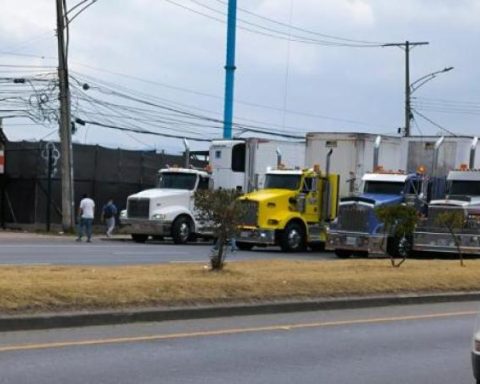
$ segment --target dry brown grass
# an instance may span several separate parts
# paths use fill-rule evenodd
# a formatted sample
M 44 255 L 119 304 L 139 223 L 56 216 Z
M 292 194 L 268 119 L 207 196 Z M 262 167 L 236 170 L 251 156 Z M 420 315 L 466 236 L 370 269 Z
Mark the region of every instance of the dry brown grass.
M 432 260 L 426 261 L 410 260 L 400 268 L 391 268 L 388 260 L 338 260 L 332 261 L 261 261 L 229 263 L 223 272 L 212 272 L 204 268 L 203 264 L 188 264 L 116 267 L 0 267 L 0 313 L 137 307 L 193 305 L 233 302 L 251 302 L 261 300 L 275 300 L 426 292 L 469 291 L 480 290 L 480 260 L 470 260 L 464 268 L 460 267 L 458 261 L 444 261 Z

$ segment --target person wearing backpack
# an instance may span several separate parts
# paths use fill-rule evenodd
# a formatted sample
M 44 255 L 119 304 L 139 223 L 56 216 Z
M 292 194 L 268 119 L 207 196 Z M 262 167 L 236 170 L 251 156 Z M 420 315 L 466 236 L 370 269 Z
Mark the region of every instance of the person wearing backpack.
M 113 199 L 109 199 L 107 203 L 103 206 L 101 218 L 102 222 L 105 222 L 106 228 L 106 236 L 110 238 L 115 227 L 115 217 L 117 213 L 117 208 L 114 203 Z

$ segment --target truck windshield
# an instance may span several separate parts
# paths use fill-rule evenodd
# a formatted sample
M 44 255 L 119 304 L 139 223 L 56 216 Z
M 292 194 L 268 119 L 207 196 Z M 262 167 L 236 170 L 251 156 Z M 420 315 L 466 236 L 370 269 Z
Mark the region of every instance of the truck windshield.
M 299 189 L 301 179 L 301 175 L 291 175 L 271 174 L 267 174 L 265 180 L 264 189 L 282 189 L 295 190 Z
M 157 187 L 165 189 L 176 189 L 193 190 L 195 187 L 197 176 L 196 174 L 186 173 L 170 172 L 164 173 L 160 173 Z
M 449 187 L 449 194 L 454 195 L 480 196 L 480 181 L 464 180 L 451 180 Z
M 399 195 L 403 193 L 405 185 L 405 182 L 396 182 L 374 181 L 365 181 L 364 188 L 364 193 L 387 194 L 395 195 Z

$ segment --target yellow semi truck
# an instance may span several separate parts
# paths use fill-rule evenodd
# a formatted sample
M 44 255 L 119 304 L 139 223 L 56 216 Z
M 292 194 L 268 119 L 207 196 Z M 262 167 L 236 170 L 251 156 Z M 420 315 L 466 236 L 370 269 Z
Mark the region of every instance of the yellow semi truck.
M 243 250 L 248 250 L 256 246 L 279 245 L 284 252 L 292 252 L 304 250 L 308 246 L 313 249 L 321 249 L 326 241 L 326 231 L 328 223 L 336 217 L 338 204 L 339 182 L 339 174 L 329 174 L 327 164 L 327 172 L 322 172 L 317 165 L 310 169 L 287 169 L 281 168 L 267 171 L 263 189 L 243 195 L 240 199 L 244 207 L 242 221 L 237 239 L 237 247 Z

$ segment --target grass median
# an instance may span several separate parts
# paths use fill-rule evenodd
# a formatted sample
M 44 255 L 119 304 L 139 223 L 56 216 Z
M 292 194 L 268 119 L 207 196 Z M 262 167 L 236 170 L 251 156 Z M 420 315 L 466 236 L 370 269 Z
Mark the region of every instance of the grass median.
M 228 263 L 222 272 L 213 272 L 205 268 L 203 264 L 178 264 L 110 267 L 8 266 L 0 268 L 0 313 L 6 314 L 30 312 L 113 309 L 159 306 L 164 307 L 301 299 L 326 298 L 349 296 L 363 296 L 385 294 L 431 293 L 467 291 L 480 291 L 480 260 L 468 260 L 466 267 L 460 267 L 458 261 L 446 260 L 409 260 L 400 268 L 392 268 L 387 260 L 284 261 L 271 260 Z

